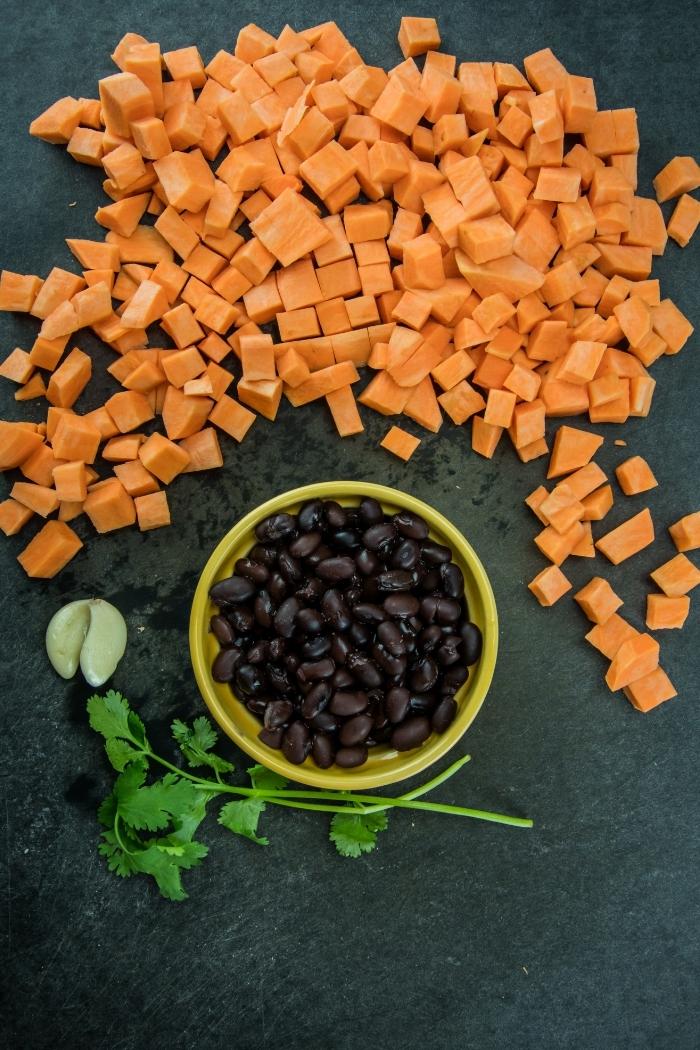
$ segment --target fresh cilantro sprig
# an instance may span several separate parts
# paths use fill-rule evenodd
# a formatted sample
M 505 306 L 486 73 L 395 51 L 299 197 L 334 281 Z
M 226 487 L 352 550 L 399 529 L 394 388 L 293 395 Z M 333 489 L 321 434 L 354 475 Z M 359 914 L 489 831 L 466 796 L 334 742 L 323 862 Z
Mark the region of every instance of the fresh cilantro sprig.
M 154 878 L 163 897 L 176 901 L 187 898 L 181 879 L 182 873 L 200 863 L 208 853 L 208 846 L 194 838 L 215 797 L 233 796 L 219 809 L 218 822 L 230 831 L 260 845 L 269 845 L 268 838 L 257 833 L 259 822 L 268 805 L 323 812 L 331 816 L 329 836 L 341 856 L 356 858 L 375 849 L 378 833 L 388 828 L 388 810 L 406 808 L 480 819 L 520 827 L 532 827 L 530 820 L 445 804 L 417 801 L 420 797 L 444 782 L 470 759 L 466 755 L 424 785 L 396 798 L 347 792 L 287 788 L 288 781 L 260 764 L 247 769 L 250 785 L 231 784 L 234 766 L 213 751 L 219 736 L 207 718 L 198 716 L 190 725 L 175 719 L 170 730 L 189 769 L 208 768 L 216 779 L 208 779 L 188 771 L 155 752 L 149 742 L 143 722 L 121 694 L 110 690 L 103 696 L 93 695 L 86 704 L 91 727 L 103 736 L 108 759 L 118 774 L 111 793 L 97 810 L 102 829 L 99 849 L 111 870 L 123 878 L 142 873 Z M 168 771 L 157 775 L 158 766 Z

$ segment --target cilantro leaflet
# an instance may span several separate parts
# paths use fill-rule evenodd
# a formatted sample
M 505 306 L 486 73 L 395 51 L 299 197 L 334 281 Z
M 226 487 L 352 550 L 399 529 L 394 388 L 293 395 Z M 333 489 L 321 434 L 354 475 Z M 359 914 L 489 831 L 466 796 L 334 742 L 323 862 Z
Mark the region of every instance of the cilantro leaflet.
M 218 743 L 218 735 L 207 718 L 203 716 L 195 719 L 190 727 L 180 720 L 173 721 L 171 728 L 172 733 L 190 767 L 208 766 L 218 774 L 231 772 L 235 769 L 232 764 L 219 756 L 210 753 L 212 748 Z
M 386 829 L 388 825 L 387 812 L 365 813 L 358 812 L 336 813 L 331 821 L 331 829 L 329 837 L 334 843 L 338 852 L 343 856 L 357 858 L 363 853 L 371 852 L 376 846 L 377 833 Z
M 219 814 L 218 822 L 233 832 L 247 838 L 260 845 L 268 846 L 269 840 L 265 837 L 260 837 L 256 835 L 259 818 L 267 806 L 261 798 L 250 797 L 242 800 L 229 802 L 223 806 Z

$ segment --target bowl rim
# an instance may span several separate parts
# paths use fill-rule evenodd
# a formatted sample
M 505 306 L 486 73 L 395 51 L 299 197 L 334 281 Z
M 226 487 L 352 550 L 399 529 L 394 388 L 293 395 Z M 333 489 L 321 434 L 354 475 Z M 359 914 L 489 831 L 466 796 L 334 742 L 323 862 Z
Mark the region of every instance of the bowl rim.
M 207 707 L 220 727 L 241 750 L 261 764 L 295 782 L 319 788 L 339 790 L 363 790 L 400 782 L 425 770 L 445 755 L 461 738 L 473 722 L 483 703 L 493 678 L 498 648 L 498 618 L 494 594 L 487 574 L 477 554 L 466 538 L 441 512 L 406 492 L 376 483 L 356 481 L 330 481 L 313 483 L 285 491 L 254 508 L 237 521 L 225 534 L 211 552 L 199 577 L 192 602 L 189 623 L 189 643 L 191 660 L 198 688 Z M 368 769 L 365 765 L 342 773 L 334 766 L 332 780 L 328 779 L 326 770 L 305 763 L 300 766 L 289 763 L 283 754 L 244 734 L 239 728 L 235 718 L 220 701 L 215 689 L 204 645 L 203 622 L 208 613 L 209 591 L 221 566 L 244 533 L 270 514 L 279 512 L 291 505 L 311 499 L 353 498 L 372 496 L 380 502 L 397 504 L 424 516 L 432 531 L 440 532 L 467 564 L 484 608 L 483 650 L 475 672 L 466 684 L 470 691 L 469 710 L 458 716 L 444 734 L 432 734 L 427 743 L 414 751 L 404 752 L 399 770 L 394 767 Z

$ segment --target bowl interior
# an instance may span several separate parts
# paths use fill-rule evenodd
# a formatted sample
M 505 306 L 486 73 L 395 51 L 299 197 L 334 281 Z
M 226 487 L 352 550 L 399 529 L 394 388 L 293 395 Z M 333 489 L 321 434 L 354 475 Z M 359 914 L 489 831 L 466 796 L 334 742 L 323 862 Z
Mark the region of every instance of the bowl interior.
M 421 772 L 446 753 L 468 728 L 482 704 L 493 675 L 497 650 L 498 630 L 495 602 L 488 578 L 476 554 L 462 534 L 437 511 L 406 493 L 379 485 L 357 482 L 329 482 L 305 486 L 278 496 L 246 515 L 224 536 L 209 558 L 198 583 L 193 602 L 190 623 L 190 648 L 196 679 L 203 698 L 218 724 L 239 747 L 256 760 L 292 780 L 313 786 L 341 790 L 371 788 L 396 782 Z M 458 710 L 455 720 L 444 734 L 433 734 L 423 746 L 413 751 L 400 753 L 386 746 L 371 748 L 367 763 L 355 769 L 344 770 L 335 766 L 322 771 L 309 758 L 301 765 L 290 764 L 280 751 L 269 748 L 257 739 L 261 724 L 232 693 L 229 685 L 215 682 L 211 674 L 211 665 L 220 648 L 209 628 L 209 620 L 218 610 L 208 597 L 211 585 L 232 575 L 236 559 L 245 556 L 255 542 L 254 527 L 269 514 L 286 511 L 294 514 L 305 500 L 315 498 L 334 499 L 343 505 L 355 505 L 365 496 L 374 496 L 389 514 L 406 508 L 422 515 L 429 524 L 431 538 L 450 547 L 455 561 L 463 572 L 470 619 L 480 627 L 484 642 L 481 660 L 471 669 L 468 680 L 456 695 Z

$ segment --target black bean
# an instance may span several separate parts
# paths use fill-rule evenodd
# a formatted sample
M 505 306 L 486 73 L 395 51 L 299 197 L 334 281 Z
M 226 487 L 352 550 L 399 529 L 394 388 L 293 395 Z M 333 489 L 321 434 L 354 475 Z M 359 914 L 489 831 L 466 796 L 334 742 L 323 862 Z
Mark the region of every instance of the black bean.
M 284 638 L 276 637 L 270 641 L 270 646 L 269 651 L 271 661 L 279 661 L 284 655 L 286 650 L 286 642 Z
M 312 554 L 321 543 L 322 536 L 320 531 L 302 533 L 291 542 L 288 548 L 289 554 L 296 558 L 306 558 Z
M 426 594 L 431 594 L 440 589 L 441 585 L 441 578 L 438 569 L 432 569 L 426 572 L 420 577 L 419 586 L 420 591 Z
M 381 558 L 385 558 L 389 556 L 396 541 L 397 533 L 396 528 L 390 522 L 378 524 L 370 526 L 365 532 L 362 537 L 365 547 L 374 552 Z
M 305 560 L 306 565 L 311 569 L 314 569 L 323 560 L 332 556 L 334 552 L 327 544 L 320 544 Z
M 324 502 L 323 512 L 324 518 L 328 526 L 334 530 L 342 529 L 345 525 L 347 520 L 347 514 L 344 508 L 336 501 L 329 500 Z
M 266 706 L 264 716 L 264 726 L 268 729 L 274 729 L 287 724 L 290 720 L 293 714 L 294 709 L 292 703 L 286 700 L 279 700 L 270 702 Z
M 308 532 L 318 529 L 322 522 L 323 516 L 323 503 L 319 498 L 305 502 L 301 507 L 297 516 L 297 521 L 299 528 L 302 532 Z
M 473 623 L 463 623 L 460 629 L 460 635 L 462 640 L 465 662 L 470 666 L 477 662 L 480 657 L 482 649 L 482 635 L 478 626 Z
M 269 747 L 277 750 L 281 749 L 284 733 L 284 729 L 281 727 L 273 730 L 268 730 L 264 728 L 258 733 L 258 739 L 264 744 Z
M 349 609 L 342 596 L 337 590 L 331 589 L 326 591 L 321 600 L 320 606 L 322 614 L 335 629 L 342 632 L 347 630 L 350 627 L 352 620 Z
M 267 629 L 272 626 L 274 614 L 274 605 L 271 597 L 268 591 L 263 588 L 256 596 L 253 606 L 254 617 L 259 625 Z
M 235 677 L 236 690 L 246 697 L 253 696 L 258 696 L 265 691 L 266 686 L 264 673 L 260 667 L 246 663 L 242 663 L 236 668 Z
M 345 596 L 347 604 L 353 606 L 361 602 L 363 598 L 363 590 L 361 586 L 356 585 L 353 583 L 351 587 L 345 592 Z
M 285 638 L 291 638 L 294 630 L 294 625 L 295 619 L 300 607 L 298 600 L 294 597 L 290 597 L 283 601 L 279 607 L 274 617 L 274 628 L 279 635 Z
M 223 615 L 213 615 L 210 620 L 210 629 L 222 647 L 228 647 L 232 646 L 235 640 L 235 635 L 230 623 Z
M 343 747 L 352 747 L 363 742 L 369 735 L 373 726 L 373 718 L 369 715 L 364 713 L 355 716 L 346 721 L 340 730 L 339 737 L 340 742 Z
M 352 615 L 362 623 L 369 624 L 378 624 L 385 620 L 387 615 L 385 611 L 382 607 L 372 603 L 362 602 L 352 605 Z
M 454 635 L 446 637 L 437 651 L 437 660 L 442 667 L 447 667 L 455 663 L 461 659 L 461 641 L 459 637 Z
M 288 594 L 288 586 L 282 574 L 278 571 L 273 571 L 267 583 L 267 589 L 271 597 L 276 604 L 282 603 Z
M 319 660 L 303 662 L 299 666 L 296 673 L 298 678 L 301 682 L 313 682 L 321 679 L 330 678 L 333 674 L 335 670 L 335 665 L 333 660 L 329 656 Z
M 441 564 L 439 569 L 442 582 L 443 590 L 448 597 L 457 599 L 461 597 L 464 592 L 464 577 L 460 568 L 453 562 Z
M 420 607 L 420 602 L 414 595 L 405 593 L 389 594 L 383 603 L 384 608 L 388 615 L 399 618 L 405 618 L 413 616 L 417 613 Z
M 229 611 L 228 618 L 235 630 L 240 634 L 246 634 L 253 630 L 255 623 L 254 617 L 252 611 L 246 608 L 236 608 Z
M 303 583 L 295 592 L 296 597 L 302 602 L 310 604 L 314 604 L 319 601 L 326 589 L 324 582 L 316 577 L 308 577 Z
M 406 570 L 413 570 L 418 565 L 420 558 L 420 548 L 417 542 L 411 539 L 406 538 L 398 544 L 391 556 L 391 563 L 392 567 Z
M 243 658 L 243 654 L 241 650 L 236 648 L 222 649 L 216 656 L 212 665 L 212 676 L 214 681 L 222 683 L 229 682 L 233 679 L 236 668 Z
M 428 656 L 423 656 L 414 666 L 410 672 L 408 681 L 409 687 L 413 692 L 423 693 L 431 690 L 437 681 L 438 675 L 438 668 L 436 663 Z
M 358 690 L 353 692 L 341 691 L 334 693 L 329 705 L 329 709 L 332 714 L 344 717 L 351 717 L 365 710 L 368 704 L 368 696 L 364 691 Z
M 351 673 L 344 667 L 338 667 L 335 672 L 331 680 L 330 680 L 334 690 L 346 690 L 351 688 L 354 684 L 355 680 Z
M 365 548 L 363 548 L 355 554 L 355 562 L 358 572 L 363 576 L 370 577 L 378 573 L 381 569 L 381 562 L 375 553 Z
M 296 616 L 296 626 L 305 634 L 318 634 L 323 628 L 324 621 L 321 615 L 317 610 L 309 608 L 304 608 L 299 610 Z
M 427 539 L 429 531 L 428 526 L 422 517 L 410 511 L 403 510 L 393 515 L 393 521 L 401 534 L 412 539 L 419 540 Z
M 420 616 L 424 623 L 429 624 L 433 623 L 436 619 L 439 601 L 437 597 L 433 596 L 429 596 L 420 601 Z
M 375 644 L 372 649 L 372 655 L 375 662 L 386 674 L 393 678 L 395 678 L 405 673 L 407 664 L 407 656 L 393 656 L 382 644 Z
M 348 556 L 336 556 L 322 560 L 315 568 L 316 574 L 323 579 L 334 582 L 347 580 L 353 577 L 355 573 L 355 564 L 353 559 Z
M 234 567 L 235 573 L 250 580 L 254 583 L 260 585 L 265 583 L 269 575 L 269 569 L 267 565 L 253 560 L 249 557 L 237 559 Z
M 332 691 L 329 682 L 325 681 L 320 681 L 314 685 L 306 695 L 301 705 L 301 712 L 303 717 L 308 721 L 312 719 L 322 711 L 327 705 L 330 699 Z
M 259 664 L 265 662 L 269 659 L 269 643 L 265 640 L 260 640 L 248 648 L 246 655 L 247 662 L 253 664 Z
M 291 673 L 295 672 L 301 661 L 296 653 L 291 652 L 285 656 L 284 661 L 285 668 Z
M 431 624 L 423 629 L 418 636 L 418 646 L 422 652 L 433 652 L 443 639 L 443 633 L 441 628 L 436 624 Z
M 387 692 L 385 702 L 386 715 L 389 721 L 393 723 L 400 723 L 405 717 L 409 707 L 410 695 L 409 690 L 402 687 L 393 687 Z
M 264 699 L 250 699 L 245 704 L 246 708 L 258 718 L 263 718 L 268 704 L 268 701 Z
M 436 612 L 436 619 L 439 624 L 449 624 L 453 623 L 459 619 L 462 612 L 460 604 L 457 600 L 441 596 L 438 600 L 438 604 Z
M 412 586 L 414 582 L 410 572 L 402 569 L 394 569 L 381 573 L 377 577 L 377 584 L 380 590 L 384 592 L 399 592 L 408 591 Z
M 297 721 L 292 723 L 286 731 L 283 739 L 282 750 L 287 760 L 294 764 L 302 764 L 311 750 L 311 739 L 308 727 L 301 721 Z
M 300 655 L 306 660 L 317 660 L 329 654 L 331 646 L 330 638 L 324 635 L 318 635 L 309 639 L 301 646 Z
M 243 559 L 255 562 L 260 563 L 269 568 L 275 564 L 277 556 L 277 551 L 274 547 L 260 544 L 256 544 L 251 550 L 248 555 L 248 559 Z M 238 570 L 237 564 L 235 569 Z M 256 579 L 254 582 L 258 582 Z
M 332 733 L 336 731 L 338 724 L 337 719 L 327 709 L 317 714 L 314 718 L 309 721 L 312 728 L 325 732 Z
M 448 547 L 433 541 L 427 541 L 421 545 L 421 555 L 424 562 L 429 565 L 438 565 L 451 561 L 452 553 Z
M 375 499 L 371 497 L 366 497 L 361 500 L 358 509 L 358 515 L 361 522 L 367 527 L 378 523 L 382 521 L 384 516 L 381 504 Z
M 271 542 L 276 542 L 294 534 L 296 527 L 296 520 L 292 515 L 283 512 L 271 516 L 265 519 L 256 526 L 255 533 L 258 539 L 264 543 Z
M 434 692 L 427 692 L 425 693 L 412 693 L 409 705 L 409 711 L 413 714 L 424 715 L 431 715 L 436 708 L 439 702 L 439 696 Z
M 336 764 L 342 768 L 353 768 L 363 764 L 367 759 L 367 747 L 361 744 L 351 747 L 342 747 L 336 752 L 335 759 Z
M 372 733 L 376 740 L 376 733 L 390 725 L 384 706 L 380 705 L 373 714 L 373 728 Z
M 375 663 L 365 653 L 353 652 L 347 657 L 346 666 L 360 684 L 370 689 L 379 687 L 382 683 L 383 677 Z
M 333 533 L 331 539 L 336 548 L 348 551 L 353 551 L 360 546 L 360 536 L 356 531 L 349 529 L 339 529 Z
M 443 683 L 451 688 L 458 689 L 467 681 L 469 673 L 467 666 L 463 664 L 454 664 L 445 673 L 443 677 Z
M 348 654 L 352 651 L 352 645 L 349 640 L 342 635 L 338 634 L 333 634 L 331 641 L 331 647 L 330 654 L 338 666 L 344 664 Z
M 219 606 L 226 606 L 242 604 L 250 600 L 255 593 L 255 586 L 251 580 L 238 576 L 232 576 L 227 579 L 214 584 L 209 593 L 212 601 Z
M 366 648 L 370 645 L 372 638 L 372 630 L 366 625 L 354 622 L 348 630 L 348 637 L 355 648 L 361 649 Z
M 283 694 L 291 692 L 293 687 L 286 669 L 275 665 L 270 665 L 266 671 L 266 677 L 269 684 L 274 691 Z
M 445 697 L 439 704 L 433 713 L 431 723 L 433 731 L 440 733 L 444 733 L 454 720 L 457 712 L 457 705 L 453 698 Z
M 391 746 L 399 751 L 410 750 L 419 746 L 427 740 L 431 732 L 431 726 L 427 716 L 417 715 L 406 720 L 395 728 L 391 734 Z
M 405 643 L 401 632 L 395 623 L 389 620 L 385 620 L 377 627 L 377 640 L 394 656 L 401 656 L 405 651 Z
M 317 766 L 322 769 L 328 768 L 333 765 L 334 759 L 334 748 L 331 739 L 326 733 L 320 732 L 314 732 L 312 740 L 312 756 Z
M 278 559 L 279 571 L 286 582 L 291 585 L 295 585 L 301 582 L 303 576 L 299 560 L 294 557 L 287 551 L 282 551 Z

